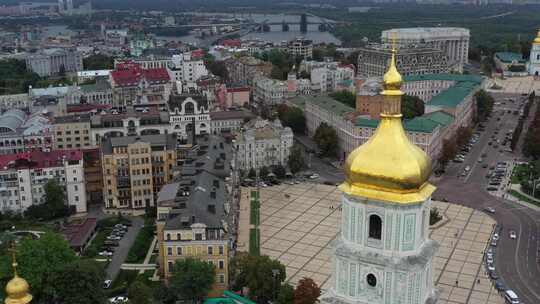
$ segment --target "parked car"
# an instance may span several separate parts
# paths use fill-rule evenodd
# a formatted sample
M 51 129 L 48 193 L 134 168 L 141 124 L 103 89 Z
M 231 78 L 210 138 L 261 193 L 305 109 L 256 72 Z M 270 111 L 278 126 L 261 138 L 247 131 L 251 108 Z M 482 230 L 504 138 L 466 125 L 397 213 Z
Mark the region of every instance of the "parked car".
M 495 284 L 495 288 L 499 291 L 505 290 L 506 288 L 503 282 L 502 281 L 497 279 L 496 283 Z
M 487 257 L 486 262 L 489 264 L 493 264 L 494 260 L 493 261 L 493 257 L 489 258 L 491 257 Z
M 488 264 L 487 267 L 488 271 L 494 272 L 495 270 L 495 266 L 492 264 Z
M 112 304 L 117 304 L 128 303 L 128 298 L 124 296 L 115 296 L 117 297 L 110 298 L 109 301 Z
M 516 239 L 517 237 L 517 235 L 515 231 L 511 230 L 509 233 L 509 237 L 512 239 Z
M 103 285 L 103 289 L 107 289 L 111 287 L 112 281 L 113 280 L 108 279 L 104 281 Z
M 499 234 L 496 232 L 495 234 L 494 232 L 492 239 L 496 241 L 500 238 Z
M 113 253 L 108 251 L 101 251 L 103 252 L 99 252 L 98 255 L 105 257 L 109 257 L 113 256 Z
M 105 239 L 110 240 L 121 240 L 121 237 L 119 236 L 114 235 L 110 235 Z
M 104 243 L 104 245 L 111 246 L 119 246 L 119 242 L 118 241 L 110 240 L 106 240 Z
M 489 277 L 494 280 L 497 280 L 499 278 L 498 274 L 494 271 L 489 271 L 488 274 L 489 272 Z

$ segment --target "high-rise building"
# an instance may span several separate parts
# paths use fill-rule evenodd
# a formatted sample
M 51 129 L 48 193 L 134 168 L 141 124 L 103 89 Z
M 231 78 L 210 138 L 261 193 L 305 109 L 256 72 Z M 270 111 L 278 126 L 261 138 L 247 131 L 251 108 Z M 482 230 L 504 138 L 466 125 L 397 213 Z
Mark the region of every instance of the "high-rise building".
M 402 303 L 417 304 L 436 303 L 439 294 L 434 287 L 432 262 L 438 247 L 437 243 L 429 238 L 429 223 L 431 195 L 435 189 L 428 181 L 431 171 L 431 161 L 422 150 L 410 142 L 405 133 L 401 119 L 401 85 L 403 80 L 395 66 L 395 53 L 388 71 L 384 76 L 382 113 L 380 122 L 376 132 L 368 142 L 362 145 L 349 154 L 344 166 L 346 178 L 340 189 L 343 193 L 341 225 L 341 234 L 334 243 L 333 260 L 332 287 L 320 299 L 320 303 Z
M 418 47 L 412 47 L 401 47 L 397 50 L 396 59 L 397 67 L 403 75 L 416 75 L 445 73 L 449 72 L 448 57 L 442 50 L 420 46 Z M 382 77 L 388 67 L 391 56 L 391 51 L 388 45 L 371 44 L 368 47 L 360 48 L 358 58 L 358 66 L 357 77 L 365 79 L 371 77 Z
M 399 46 L 405 46 L 418 45 L 422 44 L 428 47 L 442 50 L 448 57 L 448 63 L 451 69 L 462 73 L 464 64 L 468 63 L 468 55 L 470 34 L 469 30 L 464 28 L 442 27 L 421 27 L 417 28 L 401 28 L 386 30 L 381 33 L 381 42 L 390 44 L 394 38 Z
M 540 31 L 539 29 L 537 36 L 533 41 L 530 53 L 529 72 L 529 74 L 534 76 L 536 77 L 540 77 Z

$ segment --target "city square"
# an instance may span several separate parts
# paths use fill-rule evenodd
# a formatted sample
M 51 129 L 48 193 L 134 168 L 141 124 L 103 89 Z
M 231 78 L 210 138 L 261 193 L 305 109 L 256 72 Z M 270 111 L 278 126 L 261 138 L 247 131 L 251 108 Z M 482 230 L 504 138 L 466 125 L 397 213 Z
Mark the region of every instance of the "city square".
M 261 253 L 277 259 L 286 266 L 288 283 L 294 284 L 304 277 L 310 277 L 325 290 L 331 287 L 330 275 L 332 271 L 331 252 L 332 242 L 339 234 L 341 192 L 337 187 L 312 183 L 303 183 L 292 185 L 285 184 L 260 189 L 261 241 Z M 432 206 L 438 209 L 445 217 L 430 230 L 430 237 L 439 243 L 440 247 L 434 259 L 434 280 L 441 293 L 439 303 L 459 304 L 504 303 L 503 299 L 499 294 L 486 274 L 483 262 L 483 252 L 490 237 L 495 221 L 482 212 L 456 204 L 434 201 Z M 248 250 L 249 208 L 248 188 L 243 188 L 241 203 L 239 251 Z

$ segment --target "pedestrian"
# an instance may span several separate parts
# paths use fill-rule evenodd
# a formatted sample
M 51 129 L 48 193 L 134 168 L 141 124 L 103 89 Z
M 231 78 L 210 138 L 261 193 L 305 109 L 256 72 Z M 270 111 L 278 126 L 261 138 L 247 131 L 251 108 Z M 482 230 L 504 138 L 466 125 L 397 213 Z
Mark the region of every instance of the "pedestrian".
M 458 285 L 458 281 L 457 279 L 455 284 L 456 284 L 457 287 Z
M 479 285 L 480 283 L 480 279 L 478 277 L 477 282 Z

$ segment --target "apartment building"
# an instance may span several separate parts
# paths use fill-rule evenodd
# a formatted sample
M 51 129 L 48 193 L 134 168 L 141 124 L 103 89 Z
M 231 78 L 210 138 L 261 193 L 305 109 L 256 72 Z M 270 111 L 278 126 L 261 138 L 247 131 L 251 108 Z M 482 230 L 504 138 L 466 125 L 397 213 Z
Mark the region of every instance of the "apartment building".
M 239 85 L 253 85 L 253 80 L 258 76 L 269 77 L 271 73 L 272 68 L 272 64 L 253 57 L 246 56 L 238 58 L 230 58 L 225 61 L 228 73 L 228 77 L 227 82 L 232 84 Z
M 153 207 L 161 187 L 173 179 L 177 157 L 176 150 L 177 138 L 171 134 L 159 134 L 157 135 L 150 135 L 115 137 L 106 138 L 101 145 L 101 162 L 103 169 L 103 197 L 107 211 L 112 213 L 145 214 L 145 207 Z
M 293 131 L 288 127 L 283 127 L 281 123 L 278 119 L 272 122 L 260 119 L 254 119 L 244 125 L 243 129 L 236 136 L 236 141 L 235 146 L 237 153 L 237 160 L 238 168 L 244 170 L 248 170 L 252 168 L 257 169 L 266 166 L 266 167 L 278 165 L 287 166 L 287 162 L 289 158 L 291 148 L 293 144 Z
M 308 59 L 313 57 L 313 44 L 311 40 L 307 40 L 302 38 L 297 38 L 297 39 L 290 41 L 287 45 L 287 52 L 293 56 L 294 57 L 299 57 Z
M 40 113 L 29 115 L 22 111 L 17 109 L 11 109 L 0 115 L 0 154 L 13 154 L 31 151 L 45 151 L 52 149 L 52 127 L 48 118 Z
M 182 54 L 172 56 L 172 64 L 168 69 L 172 76 L 171 78 L 177 81 L 184 83 L 193 83 L 205 76 L 208 76 L 208 71 L 205 66 L 204 61 L 200 58 L 193 58 L 191 52 L 187 52 Z
M 254 102 L 261 106 L 275 106 L 283 103 L 287 95 L 288 90 L 288 86 L 286 82 L 281 81 L 266 77 L 259 77 L 254 80 L 253 94 L 253 98 Z
M 231 110 L 229 111 L 215 111 L 209 113 L 211 121 L 210 122 L 211 126 L 210 131 L 212 135 L 218 135 L 224 133 L 232 133 L 240 130 L 243 125 L 248 121 L 256 117 L 251 112 L 243 110 Z
M 233 158 L 233 151 L 222 137 L 210 135 L 208 139 L 203 138 L 197 150 L 191 151 L 184 161 L 180 175 L 176 177 L 174 181 L 164 186 L 158 195 L 157 204 L 157 233 L 159 253 L 158 258 L 161 276 L 165 281 L 169 280 L 175 262 L 187 258 L 195 258 L 212 263 L 215 267 L 215 282 L 208 296 L 213 297 L 221 295 L 228 287 L 229 278 L 228 273 L 230 242 L 230 230 L 234 222 L 235 214 L 231 211 L 232 197 L 230 190 L 231 182 L 226 179 L 230 174 L 230 163 Z
M 169 105 L 170 128 L 169 133 L 177 134 L 178 138 L 185 139 L 189 137 L 193 134 L 198 135 L 210 133 L 211 124 L 210 123 L 210 115 L 208 107 L 208 101 L 205 96 L 197 94 L 174 94 L 170 96 L 168 107 Z
M 87 211 L 84 172 L 82 155 L 82 151 L 72 150 L 54 150 L 49 152 L 37 151 L 19 153 L 0 156 L 0 209 L 2 212 L 11 211 L 17 213 L 23 213 L 26 209 L 32 205 L 41 204 L 45 202 L 45 192 L 44 187 L 49 180 L 54 179 L 64 188 L 65 194 L 66 202 L 74 211 L 79 213 Z
M 318 93 L 324 94 L 328 92 L 332 92 L 342 88 L 347 90 L 355 88 L 352 80 L 354 79 L 354 66 L 350 65 L 340 65 L 335 67 L 319 67 L 311 69 L 311 84 L 312 90 Z
M 95 146 L 91 139 L 91 118 L 89 113 L 85 115 L 72 115 L 55 117 L 53 121 L 53 149 L 87 149 Z

